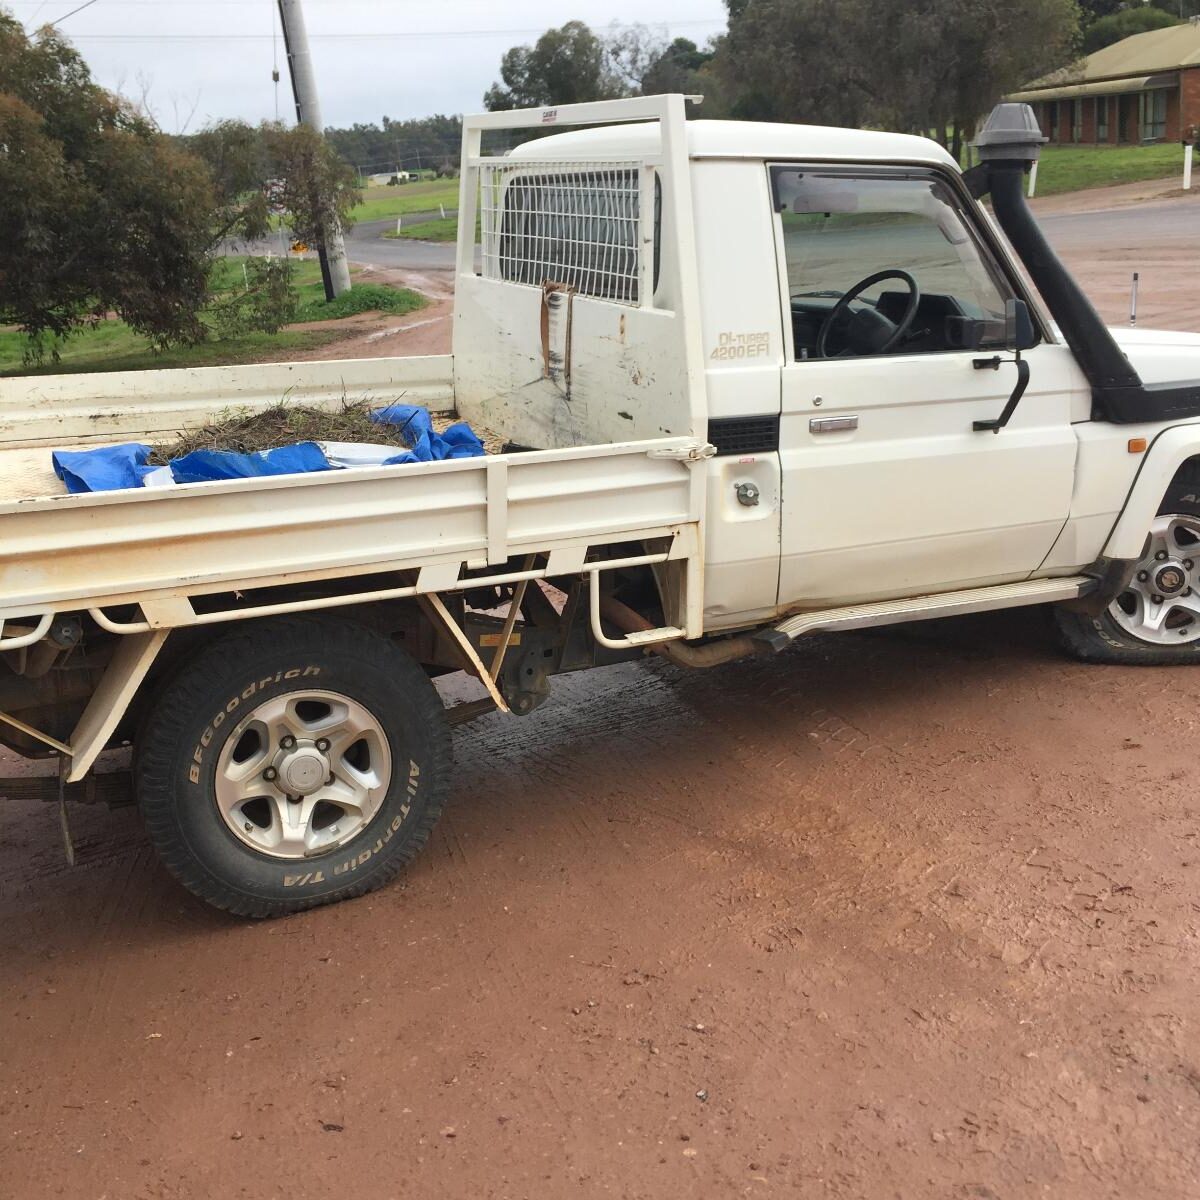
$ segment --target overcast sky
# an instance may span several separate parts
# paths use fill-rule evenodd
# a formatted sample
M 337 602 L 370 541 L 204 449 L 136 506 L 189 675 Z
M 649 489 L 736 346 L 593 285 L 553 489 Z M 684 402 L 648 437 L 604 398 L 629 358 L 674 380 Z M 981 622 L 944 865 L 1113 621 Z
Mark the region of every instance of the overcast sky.
M 498 76 L 499 59 L 510 45 L 532 42 L 544 29 L 578 18 L 603 31 L 613 22 L 646 24 L 701 43 L 725 27 L 723 0 L 430 0 L 304 0 L 326 125 L 341 126 L 362 122 L 481 110 L 483 93 Z M 282 44 L 274 45 L 276 0 L 96 0 L 87 9 L 65 19 L 60 27 L 86 58 L 98 83 L 138 99 L 146 86 L 149 105 L 165 130 L 176 133 L 196 106 L 190 129 L 217 118 L 238 117 L 253 121 L 276 115 L 276 90 L 271 80 L 273 51 L 280 61 L 279 112 L 286 119 L 292 111 Z M 58 19 L 84 0 L 0 0 L 30 28 Z

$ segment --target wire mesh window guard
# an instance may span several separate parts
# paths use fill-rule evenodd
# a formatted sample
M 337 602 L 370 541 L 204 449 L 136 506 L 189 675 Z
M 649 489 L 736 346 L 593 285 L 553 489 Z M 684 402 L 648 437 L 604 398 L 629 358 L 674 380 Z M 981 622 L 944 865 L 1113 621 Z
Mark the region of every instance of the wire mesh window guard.
M 485 164 L 481 169 L 481 222 L 483 277 L 540 286 L 547 282 L 561 283 L 581 295 L 632 305 L 640 304 L 642 238 L 641 165 L 629 162 L 528 164 L 508 163 Z

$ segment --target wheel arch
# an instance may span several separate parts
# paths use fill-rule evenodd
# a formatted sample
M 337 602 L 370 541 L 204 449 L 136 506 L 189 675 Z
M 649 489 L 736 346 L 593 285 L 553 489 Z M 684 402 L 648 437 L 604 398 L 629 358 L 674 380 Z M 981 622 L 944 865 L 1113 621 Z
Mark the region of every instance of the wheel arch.
M 240 627 L 247 627 L 274 619 L 270 614 L 201 625 L 175 627 L 159 642 L 144 670 L 139 672 L 131 654 L 114 654 L 95 692 L 105 690 L 114 702 L 103 707 L 108 721 L 87 728 L 82 719 L 71 738 L 73 751 L 70 780 L 82 779 L 104 748 L 136 740 L 136 733 L 148 711 L 177 674 L 215 642 Z M 436 670 L 436 629 L 415 600 L 398 600 L 327 608 L 303 615 L 306 620 L 360 626 L 398 641 L 427 671 Z M 149 638 L 144 634 L 114 635 L 117 650 L 134 645 L 134 640 Z
M 1155 439 L 1128 495 L 1103 551 L 1104 558 L 1116 560 L 1135 560 L 1139 558 L 1146 543 L 1147 533 L 1171 484 L 1182 475 L 1194 473 L 1200 496 L 1200 424 L 1190 424 L 1166 430 Z

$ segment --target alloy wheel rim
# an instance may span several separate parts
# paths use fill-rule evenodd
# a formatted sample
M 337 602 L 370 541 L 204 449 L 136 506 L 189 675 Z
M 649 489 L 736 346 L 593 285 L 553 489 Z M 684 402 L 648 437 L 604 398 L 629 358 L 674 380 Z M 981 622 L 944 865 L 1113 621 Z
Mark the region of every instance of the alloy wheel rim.
M 1174 514 L 1158 516 L 1151 528 L 1149 546 L 1125 590 L 1110 606 L 1109 613 L 1120 628 L 1138 640 L 1160 646 L 1183 645 L 1200 640 L 1200 518 Z
M 329 691 L 308 690 L 288 693 L 259 704 L 242 718 L 227 738 L 217 759 L 214 798 L 222 820 L 239 841 L 267 857 L 303 861 L 349 842 L 366 828 L 381 808 L 391 780 L 391 751 L 383 727 L 368 709 L 349 697 Z

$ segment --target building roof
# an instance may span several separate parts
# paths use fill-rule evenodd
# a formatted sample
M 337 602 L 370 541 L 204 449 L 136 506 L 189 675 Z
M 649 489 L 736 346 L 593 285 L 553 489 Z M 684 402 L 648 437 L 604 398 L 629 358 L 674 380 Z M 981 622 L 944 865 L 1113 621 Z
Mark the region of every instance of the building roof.
M 1048 100 L 1121 91 L 1120 87 L 1105 88 L 1099 84 L 1133 79 L 1141 86 L 1127 87 L 1123 90 L 1141 90 L 1145 87 L 1172 86 L 1179 81 L 1168 73 L 1189 67 L 1200 67 L 1200 22 L 1190 21 L 1182 24 L 1137 34 L 1099 50 L 1070 66 L 1030 83 L 1025 90 L 1013 94 L 1009 99 L 1021 101 Z
M 690 158 L 745 158 L 759 160 L 792 160 L 914 162 L 957 167 L 952 156 L 935 141 L 920 137 L 875 131 L 792 124 L 697 119 L 686 124 Z M 512 151 L 513 158 L 562 159 L 584 158 L 617 160 L 659 153 L 660 137 L 657 123 L 645 123 L 591 127 L 541 138 L 521 145 Z

